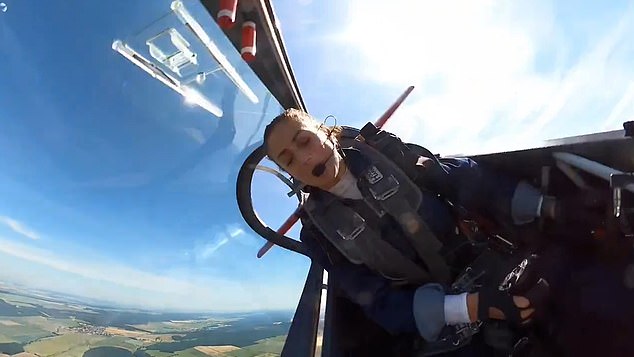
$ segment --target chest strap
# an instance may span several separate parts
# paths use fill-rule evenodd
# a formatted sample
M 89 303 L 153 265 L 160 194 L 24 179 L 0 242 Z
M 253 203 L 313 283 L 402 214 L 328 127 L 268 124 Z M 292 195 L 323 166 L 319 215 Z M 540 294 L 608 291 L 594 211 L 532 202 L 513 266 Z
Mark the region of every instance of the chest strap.
M 367 223 L 365 219 L 352 208 L 348 206 L 328 192 L 317 191 L 307 200 L 303 208 L 313 223 L 324 235 L 347 259 L 356 264 L 363 264 L 390 280 L 421 284 L 433 281 L 429 273 L 424 269 L 405 257 L 401 252 L 382 239 L 380 232 Z

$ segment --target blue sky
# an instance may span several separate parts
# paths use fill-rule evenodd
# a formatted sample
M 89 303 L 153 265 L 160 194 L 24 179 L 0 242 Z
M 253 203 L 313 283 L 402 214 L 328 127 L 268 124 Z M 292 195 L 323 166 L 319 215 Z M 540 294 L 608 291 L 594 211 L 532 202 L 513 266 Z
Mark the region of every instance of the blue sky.
M 631 1 L 565 1 L 541 0 L 526 2 L 487 0 L 441 1 L 304 0 L 275 2 L 295 70 L 310 110 L 320 118 L 333 113 L 344 123 L 360 125 L 375 118 L 410 84 L 417 87 L 404 106 L 385 127 L 406 139 L 424 144 L 434 151 L 446 154 L 488 152 L 538 145 L 544 139 L 621 128 L 621 123 L 634 117 L 634 93 L 632 59 L 634 55 L 634 9 Z
M 249 231 L 239 215 L 234 198 L 236 166 L 248 153 L 244 148 L 260 139 L 263 124 L 280 110 L 222 34 L 196 1 L 184 2 L 259 99 L 253 104 L 221 71 L 210 75 L 203 85 L 191 84 L 225 112 L 220 119 L 197 105 L 186 104 L 181 97 L 111 49 L 112 40 L 120 38 L 149 59 L 145 41 L 168 26 L 183 29 L 169 12 L 169 0 L 120 2 L 7 0 L 7 11 L 0 14 L 0 61 L 4 68 L 0 91 L 0 280 L 130 305 L 182 310 L 237 310 L 295 308 L 308 266 L 308 259 L 275 247 L 260 261 L 254 257 L 264 240 Z M 496 151 L 536 145 L 546 139 L 620 128 L 621 122 L 634 118 L 634 40 L 634 8 L 632 2 L 533 1 L 529 4 L 491 0 L 434 2 L 420 1 L 337 1 L 281 0 L 274 2 L 294 70 L 309 110 L 319 119 L 333 113 L 341 124 L 359 126 L 376 118 L 409 85 L 416 85 L 416 90 L 388 124 L 387 129 L 444 154 Z M 284 186 L 264 174 L 256 176 L 254 204 L 265 221 L 276 228 L 295 207 L 295 201 L 286 199 Z M 217 67 L 194 37 L 187 37 L 200 59 L 200 67 L 211 70 Z
M 170 1 L 155 1 L 148 9 L 146 1 L 108 3 L 77 1 L 65 2 L 7 2 L 8 10 L 0 19 L 0 60 L 6 69 L 0 89 L 0 197 L 0 280 L 130 305 L 183 310 L 240 310 L 294 308 L 306 273 L 308 259 L 275 249 L 262 261 L 254 256 L 264 240 L 248 231 L 239 214 L 234 194 L 238 166 L 250 152 L 245 149 L 260 141 L 264 123 L 281 110 L 215 25 L 197 2 L 186 3 L 258 98 L 257 104 L 245 97 L 222 71 L 209 75 L 203 86 L 192 85 L 225 111 L 221 119 L 197 106 L 186 103 L 181 96 L 155 80 L 110 47 L 119 38 L 150 59 L 145 41 L 165 28 L 173 26 L 187 36 L 185 29 L 170 12 Z M 262 215 L 278 225 L 295 205 L 283 200 L 283 187 L 270 179 L 256 191 L 261 202 L 278 202 L 278 209 Z M 200 70 L 213 70 L 218 67 L 192 35 L 186 38 L 199 55 Z

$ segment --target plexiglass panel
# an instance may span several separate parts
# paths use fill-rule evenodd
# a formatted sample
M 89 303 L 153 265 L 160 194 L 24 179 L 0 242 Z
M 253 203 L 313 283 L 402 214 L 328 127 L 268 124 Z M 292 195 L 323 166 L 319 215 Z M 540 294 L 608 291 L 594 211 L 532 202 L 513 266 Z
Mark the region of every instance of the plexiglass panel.
M 304 257 L 276 248 L 260 260 L 255 255 L 265 240 L 251 233 L 239 213 L 235 197 L 236 175 L 243 160 L 261 141 L 265 124 L 283 109 L 244 62 L 199 1 L 22 1 L 5 1 L 0 13 L 0 210 L 0 354 L 31 353 L 38 355 L 91 356 L 196 356 L 223 351 L 228 355 L 251 356 L 280 353 L 310 262 Z M 256 208 L 275 225 L 293 211 L 297 203 L 271 177 L 255 183 L 275 186 L 254 188 Z

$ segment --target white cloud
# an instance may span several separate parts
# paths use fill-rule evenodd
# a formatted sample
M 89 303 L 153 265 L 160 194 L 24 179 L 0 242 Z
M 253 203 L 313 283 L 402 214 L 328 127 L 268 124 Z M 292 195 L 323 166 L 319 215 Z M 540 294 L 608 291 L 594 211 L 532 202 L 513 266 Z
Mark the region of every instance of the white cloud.
M 212 276 L 198 269 L 173 268 L 161 274 L 146 272 L 100 256 L 71 256 L 60 254 L 26 245 L 0 237 L 0 281 L 10 281 L 24 284 L 30 287 L 49 290 L 131 306 L 158 309 L 168 309 L 182 311 L 219 311 L 223 310 L 238 311 L 292 308 L 299 297 L 301 286 L 273 280 L 250 281 L 246 280 L 235 281 L 216 276 Z
M 203 133 L 200 129 L 191 127 L 187 127 L 189 128 L 184 128 L 185 133 L 189 136 L 195 141 L 200 144 L 204 144 L 206 141 L 206 139 Z
M 22 223 L 16 220 L 6 216 L 0 216 L 0 224 L 4 224 L 6 226 L 14 232 L 19 234 L 27 238 L 34 240 L 40 240 L 40 235 L 36 232 Z
M 607 130 L 612 128 L 616 125 L 628 120 L 634 120 L 634 81 L 631 81 L 627 89 L 621 98 L 613 108 L 608 117 L 603 124 L 602 130 Z
M 49 251 L 28 246 L 8 240 L 0 240 L 0 252 L 35 263 L 44 265 L 59 271 L 70 273 L 94 280 L 105 282 L 115 283 L 122 286 L 137 288 L 149 291 L 158 292 L 168 292 L 174 288 L 178 290 L 188 287 L 184 283 L 171 281 L 162 277 L 127 268 L 117 264 L 98 263 L 102 259 L 95 259 L 92 261 L 84 261 L 80 258 L 61 257 L 56 255 Z
M 446 154 L 458 152 L 468 153 L 511 149 L 539 145 L 542 140 L 618 127 L 621 121 L 631 120 L 634 112 L 627 90 L 634 76 L 631 64 L 633 59 L 634 7 L 587 30 L 594 35 L 588 43 L 578 43 L 562 24 L 551 1 L 517 2 L 494 0 L 460 0 L 437 2 L 411 0 L 385 1 L 356 0 L 349 4 L 349 23 L 339 44 L 358 50 L 358 63 L 354 63 L 354 72 L 373 85 L 400 88 L 413 84 L 418 88 L 385 127 L 408 140 L 423 143 L 431 149 Z M 586 50 L 577 55 L 571 55 L 580 48 Z M 343 71 L 351 71 L 350 66 L 341 66 Z
M 205 241 L 202 243 L 197 245 L 193 250 L 193 254 L 197 262 L 201 263 L 210 259 L 221 248 L 232 241 L 236 242 L 245 233 L 243 229 L 236 227 L 226 227 L 225 229 L 217 227 L 213 229 L 213 238 L 209 241 Z
M 205 244 L 202 248 L 197 250 L 197 258 L 200 260 L 204 260 L 208 259 L 220 248 L 224 245 L 229 242 L 229 238 L 223 237 L 216 241 Z
M 194 249 L 187 253 L 192 255 L 198 264 L 214 263 L 213 256 L 217 254 L 220 249 L 230 243 L 237 245 L 246 246 L 249 248 L 253 248 L 253 240 L 245 234 L 244 229 L 237 227 L 229 226 L 224 229 L 219 227 L 212 229 L 211 240 L 203 240 L 195 245 Z

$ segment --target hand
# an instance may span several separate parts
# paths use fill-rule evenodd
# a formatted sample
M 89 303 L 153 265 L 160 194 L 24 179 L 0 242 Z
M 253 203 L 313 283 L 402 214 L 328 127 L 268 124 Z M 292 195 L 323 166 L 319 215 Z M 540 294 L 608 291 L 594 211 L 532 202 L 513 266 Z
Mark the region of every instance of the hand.
M 530 307 L 530 302 L 528 298 L 521 296 L 513 296 L 513 302 L 517 308 L 521 310 L 520 314 L 522 321 L 529 322 L 527 319 L 531 318 L 536 309 Z M 469 315 L 471 322 L 474 322 L 478 320 L 479 293 L 472 293 L 467 295 L 467 304 Z M 504 320 L 507 319 L 502 310 L 495 307 L 489 307 L 488 312 L 489 319 Z
M 471 318 L 475 320 L 487 320 L 491 319 L 506 320 L 517 325 L 524 325 L 531 322 L 536 309 L 545 302 L 549 289 L 548 283 L 543 279 L 539 279 L 527 292 L 520 295 L 512 295 L 505 291 L 499 290 L 497 284 L 484 287 L 477 293 L 471 297 L 472 303 L 475 307 L 469 305 L 469 295 L 467 300 Z

